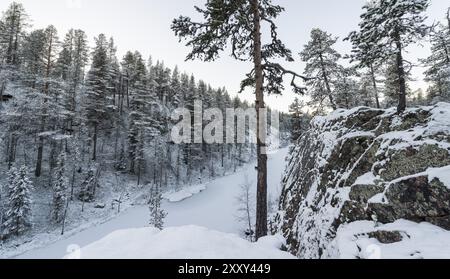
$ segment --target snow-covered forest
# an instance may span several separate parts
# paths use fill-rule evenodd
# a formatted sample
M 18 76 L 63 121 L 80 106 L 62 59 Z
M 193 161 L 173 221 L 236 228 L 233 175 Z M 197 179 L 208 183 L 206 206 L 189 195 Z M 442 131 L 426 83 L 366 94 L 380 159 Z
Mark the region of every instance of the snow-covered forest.
M 282 42 L 276 22 L 285 10 L 273 0 L 229 1 L 211 0 L 196 9 L 205 22 L 196 22 L 184 15 L 173 20 L 170 32 L 189 48 L 187 60 L 217 61 L 223 54 L 252 65 L 252 70 L 242 78 L 241 91 L 252 90 L 256 102 L 243 101 L 237 92 L 229 93 L 225 87 L 217 88 L 178 67 L 168 68 L 162 60 L 146 57 L 134 50 L 119 58 L 115 39 L 99 33 L 92 41 L 84 30 L 71 29 L 65 34 L 58 33 L 58 25 L 36 30 L 32 25 L 32 16 L 20 2 L 12 2 L 2 14 L 0 22 L 0 257 L 73 257 L 82 252 L 85 257 L 102 258 L 251 257 L 276 258 L 366 257 L 351 245 L 366 249 L 369 244 L 360 238 L 365 229 L 373 230 L 371 221 L 393 227 L 391 236 L 367 231 L 368 238 L 391 243 L 409 229 L 419 235 L 423 231 L 407 222 L 430 223 L 429 232 L 440 231 L 440 239 L 450 240 L 450 217 L 448 169 L 450 162 L 450 75 L 450 8 L 442 10 L 442 17 L 430 20 L 427 13 L 430 0 L 372 0 L 363 5 L 358 30 L 345 30 L 348 36 L 342 39 L 321 28 L 311 29 L 309 41 L 301 42 L 302 48 L 292 51 Z M 225 119 L 229 108 L 256 111 L 257 131 L 248 129 L 245 143 L 200 142 L 176 144 L 172 130 L 181 120 L 172 113 L 181 107 L 188 110 L 194 138 L 198 117 L 195 106 L 200 100 L 203 110 L 218 109 Z M 291 89 L 297 96 L 288 111 L 279 113 L 279 151 L 268 155 L 272 130 L 261 130 L 269 116 L 260 112 L 273 104 L 264 101 L 267 95 L 281 95 Z M 405 257 L 410 249 L 419 251 L 413 256 L 450 257 L 450 251 L 438 254 L 420 236 L 418 249 L 414 242 L 405 244 L 398 250 L 389 246 L 388 257 Z M 401 190 L 408 183 L 430 190 L 425 194 L 411 186 L 402 190 L 412 192 L 418 199 L 396 198 L 391 189 Z M 410 46 L 430 47 L 430 57 L 410 61 Z M 156 246 L 155 250 L 119 244 L 126 231 L 113 233 L 120 229 L 131 229 L 128 236 L 144 246 Z M 411 71 L 423 67 L 423 87 L 418 87 Z M 342 40 L 352 45 L 351 51 L 341 54 L 335 45 Z M 200 129 L 207 127 L 212 119 L 200 115 Z M 304 63 L 303 73 L 289 69 L 293 63 Z M 228 132 L 230 128 L 223 120 L 220 128 Z M 256 134 L 257 142 L 250 141 L 252 131 Z M 439 201 L 420 200 L 423 195 Z M 201 234 L 202 241 L 188 237 Z M 226 249 L 231 242 L 238 250 Z M 418 207 L 409 212 L 404 206 Z M 359 232 L 359 239 L 348 240 Z M 237 233 L 233 238 L 222 233 Z
M 50 26 L 41 30 L 33 30 L 28 26 L 29 16 L 20 3 L 12 3 L 9 9 L 4 12 L 1 23 L 1 144 L 2 198 L 3 218 L 8 217 L 9 205 L 16 204 L 6 199 L 17 193 L 16 199 L 27 200 L 22 222 L 24 227 L 16 227 L 14 223 L 5 222 L 2 227 L 3 237 L 20 235 L 30 229 L 32 224 L 30 218 L 46 224 L 33 224 L 39 226 L 52 226 L 64 222 L 67 208 L 73 215 L 84 209 L 78 204 L 102 201 L 102 195 L 112 195 L 118 200 L 128 187 L 147 188 L 156 185 L 163 191 L 178 190 L 187 185 L 201 183 L 237 169 L 254 158 L 255 148 L 250 144 L 222 145 L 192 144 L 176 145 L 171 141 L 170 132 L 175 120 L 171 120 L 171 112 L 178 107 L 194 108 L 194 100 L 202 100 L 204 107 L 227 108 L 249 108 L 249 104 L 236 97 L 232 98 L 224 88 L 213 88 L 203 81 L 197 81 L 193 75 L 165 67 L 164 62 L 145 58 L 138 52 L 128 52 L 122 59 L 117 57 L 113 38 L 100 34 L 91 45 L 83 30 L 71 30 L 59 37 L 56 27 Z M 19 173 L 28 180 L 24 188 L 15 189 L 14 182 Z M 108 187 L 104 185 L 103 177 L 112 177 Z M 51 210 L 50 218 L 36 218 L 46 216 Z

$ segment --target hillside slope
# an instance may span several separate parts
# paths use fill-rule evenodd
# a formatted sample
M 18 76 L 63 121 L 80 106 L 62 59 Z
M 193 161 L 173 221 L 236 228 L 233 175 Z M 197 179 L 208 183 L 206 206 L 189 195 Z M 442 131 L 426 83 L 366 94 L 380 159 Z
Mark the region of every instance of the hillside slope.
M 280 211 L 276 217 L 277 229 L 287 238 L 289 251 L 301 258 L 368 258 L 367 250 L 374 250 L 379 255 L 384 248 L 382 257 L 396 258 L 413 257 L 439 257 L 444 255 L 431 252 L 431 244 L 424 245 L 426 231 L 434 233 L 435 241 L 450 240 L 450 235 L 445 229 L 450 230 L 450 103 L 440 103 L 435 106 L 410 109 L 398 116 L 394 110 L 379 110 L 359 107 L 348 111 L 339 110 L 326 117 L 318 117 L 314 119 L 310 130 L 302 136 L 291 154 L 283 182 L 283 191 L 280 203 Z M 393 245 L 404 245 L 405 241 L 409 243 L 404 249 L 392 249 Z M 439 250 L 449 257 L 450 247 Z

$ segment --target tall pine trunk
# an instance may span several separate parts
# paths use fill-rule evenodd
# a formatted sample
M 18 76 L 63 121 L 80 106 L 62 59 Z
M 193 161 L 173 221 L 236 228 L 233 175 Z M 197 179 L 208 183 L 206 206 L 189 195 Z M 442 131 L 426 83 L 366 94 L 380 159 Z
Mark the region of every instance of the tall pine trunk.
M 44 139 L 43 135 L 39 135 L 38 143 L 37 158 L 35 172 L 35 177 L 40 177 L 42 173 L 42 163 L 43 155 L 44 143 Z M 40 128 L 41 133 L 43 133 L 45 129 L 45 116 L 42 116 L 41 130 Z
M 337 109 L 337 105 L 335 103 L 334 99 L 332 95 L 332 92 L 330 84 L 327 73 L 325 67 L 325 63 L 322 55 L 320 55 L 320 59 L 321 63 L 323 76 L 325 84 L 327 90 L 328 96 L 332 109 L 335 110 Z
M 45 77 L 46 81 L 44 87 L 44 95 L 49 96 L 50 83 L 47 79 L 50 77 L 51 69 L 51 63 L 53 43 L 53 35 L 52 33 L 49 35 L 50 39 L 49 46 L 47 51 L 48 51 L 46 59 L 46 66 Z M 40 177 L 42 173 L 42 164 L 44 145 L 44 139 L 42 135 L 40 135 L 39 138 L 38 150 L 35 174 L 36 177 Z M 41 133 L 45 132 L 46 119 L 47 109 L 47 101 L 45 98 L 44 103 L 43 114 L 42 116 Z
M 12 168 L 13 164 L 15 161 L 17 145 L 17 135 L 16 137 L 15 133 L 11 133 L 10 137 L 8 141 L 8 170 L 10 170 Z
M 376 105 L 377 109 L 380 109 L 381 107 L 379 99 L 379 95 L 378 90 L 376 79 L 375 72 L 374 68 L 372 64 L 370 64 L 370 72 L 372 80 L 375 96 L 376 101 Z
M 399 99 L 397 111 L 399 114 L 405 111 L 407 106 L 406 101 L 406 83 L 405 72 L 403 62 L 403 53 L 402 55 L 403 48 L 399 32 L 397 30 L 395 37 L 395 43 L 397 48 L 396 61 L 397 70 L 399 86 Z
M 3 107 L 3 92 L 5 91 L 6 87 L 6 81 L 4 81 L 0 87 L 0 111 Z M 0 68 L 0 72 L 1 74 L 1 70 Z
M 9 38 L 8 37 L 9 40 L 7 50 L 6 59 L 8 64 L 14 64 L 15 60 L 15 54 L 16 50 L 14 50 L 14 38 L 18 38 L 15 36 L 15 32 L 17 32 L 17 30 L 15 30 L 16 24 L 16 14 L 17 8 L 15 3 L 13 3 L 13 9 L 12 13 L 13 15 L 10 22 L 11 28 L 9 31 L 10 33 L 8 34 Z
M 254 56 L 255 78 L 256 100 L 257 126 L 257 154 L 258 160 L 257 173 L 257 194 L 256 239 L 266 236 L 268 232 L 267 201 L 267 168 L 266 141 L 265 129 L 263 129 L 265 121 L 265 113 L 262 113 L 265 106 L 264 100 L 263 83 L 262 49 L 261 42 L 261 17 L 259 7 L 259 0 L 251 0 L 251 4 L 253 16 L 253 22 L 254 28 L 253 33 L 254 47 L 253 51 Z
M 97 147 L 98 131 L 98 125 L 96 122 L 94 125 L 93 146 L 93 153 L 92 160 L 95 161 L 97 160 Z

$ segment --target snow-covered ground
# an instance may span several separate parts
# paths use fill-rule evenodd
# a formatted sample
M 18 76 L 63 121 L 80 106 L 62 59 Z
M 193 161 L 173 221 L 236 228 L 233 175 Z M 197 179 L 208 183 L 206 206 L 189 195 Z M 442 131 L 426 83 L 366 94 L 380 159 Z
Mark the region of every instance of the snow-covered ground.
M 186 199 L 176 199 L 175 196 L 181 197 L 180 193 L 170 196 L 173 201 L 182 200 L 178 202 L 166 201 L 163 206 L 168 213 L 165 226 L 170 227 L 194 225 L 221 232 L 239 234 L 241 226 L 236 219 L 237 208 L 236 199 L 240 192 L 240 187 L 246 175 L 254 184 L 256 176 L 255 164 L 250 164 L 234 174 L 220 178 L 206 185 L 204 190 Z M 45 239 L 40 243 L 33 244 L 36 248 L 17 256 L 17 258 L 34 259 L 62 258 L 72 251 L 88 245 L 101 239 L 118 230 L 143 228 L 148 226 L 149 212 L 147 206 L 137 206 L 129 209 L 111 220 L 101 224 L 94 225 L 84 230 L 50 244 L 45 243 Z M 286 163 L 285 158 L 288 152 L 287 148 L 269 155 L 269 173 L 268 178 L 269 192 L 272 197 L 279 197 L 281 180 Z
M 292 255 L 279 249 L 285 244 L 283 238 L 279 236 L 272 236 L 260 239 L 257 243 L 252 243 L 241 238 L 234 234 L 230 234 L 219 232 L 196 226 L 192 225 L 188 226 L 166 228 L 162 231 L 152 228 L 146 228 L 122 230 L 114 232 L 101 240 L 76 251 L 64 257 L 68 259 L 190 259 L 294 259 L 296 258 Z
M 405 220 L 399 220 L 390 224 L 379 225 L 371 221 L 359 221 L 344 225 L 339 228 L 335 242 L 336 247 L 340 254 L 335 256 L 344 259 L 353 259 L 357 258 L 370 259 L 450 259 L 450 232 L 441 228 L 428 223 L 417 223 Z M 394 243 L 381 243 L 376 239 L 367 237 L 369 232 L 382 232 L 386 231 L 393 232 L 398 232 L 401 236 L 402 240 Z

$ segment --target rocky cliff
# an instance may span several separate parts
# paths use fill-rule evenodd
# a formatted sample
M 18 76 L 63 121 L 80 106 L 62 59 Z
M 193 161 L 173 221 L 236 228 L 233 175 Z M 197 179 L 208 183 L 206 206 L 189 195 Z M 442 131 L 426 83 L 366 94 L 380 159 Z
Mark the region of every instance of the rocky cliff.
M 337 111 L 328 116 L 314 118 L 310 130 L 301 137 L 291 153 L 283 182 L 283 190 L 280 202 L 280 211 L 276 217 L 277 230 L 286 237 L 289 251 L 301 258 L 365 258 L 385 252 L 385 257 L 423 257 L 432 248 L 423 241 L 430 241 L 425 232 L 432 232 L 437 239 L 450 241 L 450 190 L 450 103 L 440 103 L 434 106 L 411 109 L 398 116 L 395 110 L 380 110 L 368 108 L 359 108 Z M 401 245 L 402 249 L 388 249 L 393 245 Z M 450 258 L 450 245 L 447 252 Z

